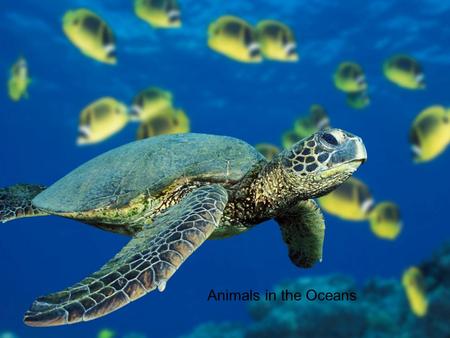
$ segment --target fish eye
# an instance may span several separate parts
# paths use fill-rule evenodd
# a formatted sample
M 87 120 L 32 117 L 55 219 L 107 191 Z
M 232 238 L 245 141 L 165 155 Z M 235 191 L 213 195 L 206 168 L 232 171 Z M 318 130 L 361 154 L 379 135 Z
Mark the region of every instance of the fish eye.
M 325 142 L 333 146 L 335 146 L 339 145 L 339 143 L 335 136 L 330 133 L 324 133 L 321 137 Z

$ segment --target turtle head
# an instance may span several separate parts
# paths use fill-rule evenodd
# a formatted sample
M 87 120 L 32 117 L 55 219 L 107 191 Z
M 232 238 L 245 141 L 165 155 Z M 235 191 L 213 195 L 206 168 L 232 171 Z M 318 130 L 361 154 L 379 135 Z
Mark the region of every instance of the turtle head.
M 347 180 L 367 158 L 367 154 L 362 139 L 352 134 L 339 129 L 324 129 L 294 144 L 290 149 L 286 150 L 279 155 L 277 160 L 282 170 L 282 174 L 289 188 L 294 194 L 296 198 L 306 199 L 319 197 L 329 192 Z

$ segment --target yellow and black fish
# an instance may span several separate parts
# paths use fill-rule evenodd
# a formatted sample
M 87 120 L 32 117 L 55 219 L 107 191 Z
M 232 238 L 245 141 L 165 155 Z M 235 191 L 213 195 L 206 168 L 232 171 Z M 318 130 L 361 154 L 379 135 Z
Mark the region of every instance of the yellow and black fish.
M 362 92 L 357 92 L 347 93 L 347 103 L 351 108 L 358 109 L 363 109 L 367 107 L 370 103 L 370 99 L 367 93 L 367 91 L 360 91 Z
M 266 143 L 260 143 L 255 146 L 255 149 L 261 153 L 268 161 L 271 161 L 275 155 L 276 156 L 280 151 L 280 149 L 276 146 L 272 144 Z
M 342 219 L 352 221 L 360 221 L 367 220 L 374 201 L 368 187 L 361 181 L 351 176 L 349 179 L 337 188 L 328 194 L 318 199 L 319 203 L 323 210 Z
M 190 131 L 190 120 L 186 113 L 183 110 L 179 109 L 174 109 L 172 108 L 174 118 L 174 122 L 175 126 L 173 129 L 173 133 L 189 133 Z
M 91 11 L 86 9 L 78 9 L 66 12 L 63 18 L 63 28 L 64 32 L 70 41 L 84 54 L 98 61 L 109 64 L 116 64 L 116 45 L 115 38 L 112 31 L 105 21 Z
M 290 28 L 281 22 L 273 20 L 263 20 L 257 24 L 256 29 L 257 38 L 260 45 L 261 51 L 265 58 L 280 61 L 288 61 L 293 62 L 298 61 L 299 57 L 297 50 L 297 43 L 294 34 Z
M 190 122 L 187 116 L 184 111 L 176 109 L 170 107 L 161 112 L 157 115 L 152 117 L 145 121 L 141 122 L 137 132 L 137 139 L 142 139 L 146 138 L 160 135 L 169 134 L 188 133 L 190 130 Z
M 304 116 L 297 118 L 294 122 L 294 130 L 299 139 L 302 139 L 311 135 L 317 131 L 318 130 L 316 126 L 311 120 L 309 116 Z
M 256 63 L 262 61 L 260 46 L 257 40 L 255 32 L 252 26 L 245 21 L 237 17 L 231 16 L 222 16 L 210 25 L 208 29 L 208 46 L 212 49 L 232 59 L 243 62 L 250 63 Z
M 142 91 L 136 95 L 133 101 L 130 111 L 130 118 L 134 121 L 146 121 L 151 118 L 156 116 L 162 111 L 172 106 L 172 102 L 173 98 L 171 92 L 155 87 L 151 87 Z
M 27 90 L 31 80 L 28 73 L 28 66 L 25 58 L 21 57 L 13 64 L 11 68 L 10 77 L 8 83 L 8 93 L 10 98 L 14 101 L 18 101 L 23 98 L 28 98 L 28 94 Z
M 282 145 L 284 149 L 288 149 L 290 148 L 296 143 L 302 139 L 294 130 L 288 130 L 282 134 Z
M 386 78 L 395 84 L 403 88 L 414 90 L 420 89 L 424 89 L 426 86 L 424 73 L 421 66 L 417 60 L 409 56 L 405 55 L 395 55 L 386 61 L 383 66 L 383 71 Z
M 378 237 L 383 239 L 392 240 L 396 239 L 400 233 L 402 229 L 402 221 L 400 212 L 398 207 L 395 203 L 389 202 L 380 202 L 370 211 L 369 218 L 372 232 Z
M 313 104 L 310 108 L 308 116 L 304 116 L 297 119 L 294 123 L 294 130 L 297 135 L 302 139 L 311 135 L 319 130 L 327 128 L 330 126 L 330 121 L 327 113 L 324 107 L 317 104 Z
M 129 120 L 127 112 L 127 107 L 122 103 L 111 97 L 106 97 L 95 101 L 89 105 L 81 112 L 79 126 L 79 130 L 77 142 L 78 145 L 82 145 L 98 143 L 108 138 L 123 129 Z
M 444 152 L 450 142 L 450 111 L 439 105 L 435 105 L 424 110 L 416 117 L 410 130 L 409 136 L 414 162 L 419 163 L 430 161 L 437 157 L 439 155 Z
M 181 15 L 180 8 L 178 4 L 177 0 L 135 0 L 135 4 L 134 7 L 136 15 L 140 18 L 145 21 L 153 27 L 158 28 L 177 28 L 181 26 Z
M 406 294 L 411 310 L 415 315 L 419 317 L 423 317 L 427 314 L 428 308 L 428 301 L 424 284 L 424 278 L 422 273 L 420 269 L 416 267 L 410 267 L 403 273 L 402 280 L 402 284 Z
M 365 75 L 363 70 L 361 66 L 355 63 L 351 62 L 342 62 L 338 67 L 333 77 L 336 88 L 342 91 L 349 93 L 356 92 L 360 92 L 366 90 L 367 86 Z
M 309 115 L 311 120 L 318 130 L 324 129 L 330 127 L 330 120 L 327 112 L 325 108 L 321 105 L 317 104 L 314 104 L 310 106 Z

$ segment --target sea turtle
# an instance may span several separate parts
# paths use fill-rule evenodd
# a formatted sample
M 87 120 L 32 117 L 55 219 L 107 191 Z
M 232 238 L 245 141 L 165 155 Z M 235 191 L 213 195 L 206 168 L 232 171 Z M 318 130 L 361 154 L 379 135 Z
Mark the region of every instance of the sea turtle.
M 207 239 L 228 237 L 245 231 L 257 224 L 272 218 L 278 222 L 292 262 L 300 267 L 309 267 L 321 259 L 324 234 L 324 224 L 322 214 L 312 199 L 328 192 L 349 178 L 366 158 L 366 151 L 361 138 L 338 129 L 321 130 L 277 155 L 269 162 L 249 144 L 231 137 L 191 133 L 159 136 L 134 142 L 112 150 L 82 165 L 49 187 L 22 184 L 0 189 L 0 221 L 5 222 L 16 218 L 47 215 L 51 214 L 74 219 L 106 230 L 131 236 L 131 241 L 111 260 L 98 271 L 76 284 L 62 291 L 37 299 L 25 315 L 24 322 L 32 326 L 53 326 L 91 320 L 105 315 L 156 289 L 163 291 L 168 280 L 185 260 Z

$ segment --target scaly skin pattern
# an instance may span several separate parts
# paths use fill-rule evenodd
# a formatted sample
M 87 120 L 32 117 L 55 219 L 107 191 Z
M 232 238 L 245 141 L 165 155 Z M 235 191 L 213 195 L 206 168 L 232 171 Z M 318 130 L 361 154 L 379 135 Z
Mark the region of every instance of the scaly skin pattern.
M 309 200 L 298 203 L 292 208 L 275 219 L 280 225 L 283 240 L 288 245 L 288 254 L 291 260 L 296 266 L 304 268 L 312 267 L 316 262 L 322 260 L 322 254 L 325 230 L 325 226 L 322 214 L 316 202 Z
M 151 227 L 146 227 L 140 232 L 110 261 L 97 272 L 77 284 L 62 291 L 37 299 L 26 314 L 24 319 L 25 323 L 31 326 L 51 326 L 76 323 L 82 321 L 88 321 L 106 315 L 156 289 L 163 291 L 167 282 L 180 266 L 212 233 L 219 225 L 228 198 L 226 190 L 218 185 L 210 185 L 198 189 L 186 195 L 184 199 L 178 204 L 161 213 L 155 220 Z
M 44 190 L 45 190 L 45 187 L 40 185 L 25 185 L 20 184 L 0 189 L 0 223 L 4 223 L 10 220 L 20 218 L 47 215 L 33 206 L 31 202 L 32 198 Z
M 279 154 L 270 162 L 253 175 L 243 180 L 236 188 L 236 197 L 235 205 L 239 209 L 235 217 L 241 219 L 246 224 L 256 224 L 266 219 L 281 216 L 301 201 L 305 201 L 323 195 L 347 179 L 356 170 L 357 166 L 333 166 L 333 161 L 341 154 L 330 152 L 324 148 L 311 136 L 298 146 L 294 147 Z M 321 167 L 327 169 L 318 171 Z

